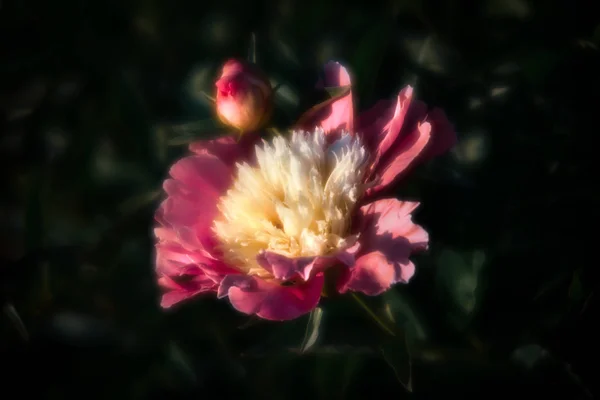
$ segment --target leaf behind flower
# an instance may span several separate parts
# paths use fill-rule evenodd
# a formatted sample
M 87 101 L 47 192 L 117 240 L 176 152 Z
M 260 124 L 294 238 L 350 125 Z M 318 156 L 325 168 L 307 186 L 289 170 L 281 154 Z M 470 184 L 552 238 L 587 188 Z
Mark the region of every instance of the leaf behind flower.
M 317 343 L 319 336 L 323 314 L 323 309 L 317 306 L 310 314 L 306 329 L 304 338 L 301 347 L 301 351 L 304 352 L 308 350 Z
M 408 392 L 413 392 L 412 381 L 412 360 L 405 337 L 403 334 L 402 337 L 396 338 L 391 338 L 383 343 L 380 347 L 380 351 L 387 364 L 392 368 L 397 379 Z

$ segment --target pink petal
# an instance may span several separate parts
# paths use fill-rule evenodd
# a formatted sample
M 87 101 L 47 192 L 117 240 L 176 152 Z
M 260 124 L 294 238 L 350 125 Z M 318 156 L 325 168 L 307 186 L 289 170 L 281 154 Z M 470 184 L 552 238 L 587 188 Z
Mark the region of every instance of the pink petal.
M 200 252 L 188 250 L 178 242 L 160 241 L 156 246 L 156 272 L 159 277 L 159 285 L 166 290 L 162 298 L 161 306 L 165 308 L 204 292 L 216 292 L 218 285 L 226 275 L 238 272 L 220 261 L 212 259 Z
M 217 287 L 215 283 L 209 279 L 203 276 L 197 276 L 184 283 L 180 283 L 167 276 L 162 276 L 159 280 L 159 285 L 163 287 L 166 291 L 163 295 L 161 301 L 161 308 L 169 308 L 177 303 L 178 303 L 204 292 L 215 292 Z
M 202 199 L 202 193 L 195 190 L 194 191 L 192 186 L 189 186 L 178 180 L 172 179 L 166 179 L 163 183 L 163 189 L 167 194 L 169 196 L 173 197 L 177 197 L 193 202 L 195 202 Z
M 378 185 L 370 190 L 369 195 L 380 191 L 400 177 L 409 168 L 442 154 L 456 144 L 456 135 L 452 126 L 441 109 L 433 109 L 427 116 L 427 106 L 421 101 L 412 101 L 413 87 L 407 86 L 400 93 L 395 103 L 387 101 L 381 101 L 369 110 L 360 115 L 358 127 L 358 132 L 362 134 L 365 143 L 374 155 L 368 178 L 380 178 Z
M 335 254 L 327 256 L 320 256 L 291 258 L 272 252 L 264 251 L 257 256 L 257 260 L 264 269 L 272 273 L 275 278 L 281 280 L 287 280 L 299 277 L 305 281 L 309 280 L 311 273 L 323 271 L 327 268 L 340 263 L 350 266 L 354 265 L 354 255 L 346 251 L 341 251 Z
M 417 207 L 418 203 L 400 201 L 396 199 L 384 199 L 362 206 L 359 212 L 355 223 L 361 234 L 362 251 L 353 268 L 342 272 L 337 282 L 338 290 L 342 293 L 348 290 L 360 291 L 368 295 L 376 295 L 381 293 L 397 282 L 407 282 L 414 275 L 415 269 L 413 264 L 409 259 L 411 252 L 426 249 L 428 244 L 428 234 L 423 228 L 412 222 L 411 213 Z
M 177 240 L 177 236 L 175 232 L 171 229 L 162 227 L 158 227 L 154 229 L 154 234 L 156 238 L 160 241 L 175 241 Z
M 225 192 L 230 185 L 232 178 L 232 168 L 224 163 L 222 160 L 214 156 L 206 154 L 207 155 L 197 155 L 182 158 L 173 165 L 170 170 L 170 175 L 175 179 L 188 186 L 190 191 L 203 194 L 215 194 L 218 196 Z
M 357 132 L 362 135 L 363 142 L 373 153 L 377 147 L 377 141 L 380 137 L 379 133 L 383 131 L 384 126 L 390 119 L 393 114 L 396 104 L 396 102 L 386 99 L 381 99 L 370 108 L 360 113 L 357 119 Z
M 203 242 L 210 243 L 208 236 L 211 236 L 210 227 L 212 216 L 203 214 L 202 203 L 196 203 L 173 197 L 167 197 L 160 206 L 155 215 L 155 219 L 161 224 L 171 230 L 172 234 L 177 238 L 177 242 L 190 251 L 200 250 L 205 248 Z M 208 214 L 212 210 L 208 207 Z
M 233 307 L 243 313 L 251 315 L 255 314 L 263 319 L 280 321 L 295 319 L 309 312 L 316 307 L 319 301 L 324 281 L 323 273 L 319 273 L 307 282 L 291 286 L 282 286 L 275 282 L 269 282 L 255 276 L 237 275 L 229 275 L 222 281 L 218 291 L 218 298 L 228 296 Z
M 395 153 L 390 155 L 390 160 L 380 166 L 377 170 L 377 174 L 376 185 L 367 191 L 367 195 L 372 195 L 382 190 L 394 182 L 409 166 L 425 148 L 430 138 L 431 130 L 431 124 L 427 122 L 420 124 L 407 136 L 399 139 L 401 141 L 399 146 L 393 149 Z
M 428 115 L 427 119 L 432 127 L 431 139 L 419 158 L 419 162 L 426 162 L 433 158 L 443 154 L 453 147 L 457 141 L 456 133 L 452 125 L 447 118 L 443 110 L 435 107 Z
M 317 88 L 323 89 L 325 88 L 351 86 L 351 79 L 345 67 L 338 62 L 330 61 L 324 65 L 324 79 L 319 81 L 317 84 Z
M 371 109 L 360 116 L 359 123 L 359 130 L 368 146 L 373 149 L 375 156 L 373 163 L 374 168 L 379 160 L 392 146 L 398 137 L 405 120 L 406 115 L 412 100 L 413 90 L 412 86 L 406 86 L 399 94 L 395 103 L 385 102 L 379 102 Z
M 353 125 L 354 116 L 352 92 L 350 91 L 351 80 L 346 68 L 339 63 L 331 61 L 325 65 L 325 75 L 324 80 L 320 82 L 318 86 L 330 88 L 335 88 L 348 87 L 348 92 L 342 96 L 331 99 L 314 107 L 301 116 L 298 122 L 298 127 L 309 130 L 319 127 L 323 128 L 327 132 L 332 132 L 343 129 L 353 133 Z
M 420 226 L 412 223 L 412 213 L 420 204 L 416 202 L 402 201 L 392 198 L 379 200 L 366 204 L 359 209 L 356 224 L 361 233 L 362 251 L 368 252 L 374 249 L 381 249 L 382 244 L 386 243 L 385 239 L 392 239 L 403 238 L 407 240 L 413 251 L 426 249 L 429 241 L 428 233 Z
M 172 276 L 178 276 L 183 274 L 187 265 L 197 262 L 194 256 L 197 253 L 188 253 L 179 244 L 172 244 L 160 243 L 156 245 L 156 270 L 159 275 Z
M 215 242 L 212 231 L 212 223 L 217 211 L 217 204 L 220 197 L 228 188 L 232 179 L 232 167 L 225 164 L 215 156 L 207 154 L 202 154 L 183 158 L 173 165 L 170 172 L 173 179 L 167 179 L 163 185 L 165 190 L 169 196 L 160 206 L 155 215 L 155 219 L 165 228 L 170 229 L 177 238 L 177 242 L 189 250 L 196 250 L 203 249 L 209 253 L 214 246 Z
M 224 136 L 216 139 L 208 140 L 199 140 L 192 143 L 189 146 L 190 151 L 200 155 L 213 155 L 229 166 L 234 166 L 236 162 L 240 161 L 247 160 L 253 152 L 255 146 L 260 140 L 260 135 L 253 133 L 247 133 L 242 136 Z
M 211 258 L 200 252 L 189 251 L 179 244 L 175 243 L 158 243 L 156 246 L 156 269 L 159 274 L 173 277 L 185 275 L 201 275 L 206 277 L 216 283 L 219 283 L 227 274 L 237 273 L 237 271 L 221 261 Z
M 240 60 L 234 59 L 228 59 L 223 65 L 222 69 L 221 76 L 229 76 L 237 74 L 241 72 L 244 72 L 247 65 Z
M 344 284 L 340 286 L 338 290 L 343 293 L 349 290 L 354 291 L 358 291 L 370 296 L 376 296 L 386 291 L 394 284 L 400 282 L 407 283 L 414 274 L 415 270 L 414 264 L 406 257 L 402 258 L 397 261 L 391 260 L 389 256 L 377 251 L 362 255 L 356 262 L 354 269 L 350 273 L 350 279 Z
M 174 291 L 169 291 L 163 294 L 161 298 L 160 306 L 165 309 L 171 308 L 174 305 L 188 299 L 197 293 L 189 293 L 191 292 L 172 290 Z

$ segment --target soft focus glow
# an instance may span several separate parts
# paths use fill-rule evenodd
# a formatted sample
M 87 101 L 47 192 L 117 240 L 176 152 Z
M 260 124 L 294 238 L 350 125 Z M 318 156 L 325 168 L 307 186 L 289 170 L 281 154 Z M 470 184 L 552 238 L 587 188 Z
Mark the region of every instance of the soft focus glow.
M 381 197 L 410 167 L 444 153 L 456 143 L 456 134 L 442 109 L 429 109 L 421 102 L 412 102 L 413 88 L 406 85 L 393 100 L 380 101 L 358 116 L 354 111 L 350 75 L 344 66 L 335 61 L 327 62 L 317 86 L 340 90 L 344 93 L 306 111 L 294 125 L 295 130 L 257 144 L 262 132 L 251 124 L 268 122 L 273 94 L 270 80 L 251 63 L 230 59 L 224 64 L 217 83 L 216 111 L 230 126 L 243 122 L 236 133 L 212 140 L 200 140 L 189 145 L 193 154 L 180 159 L 171 168 L 163 187 L 168 196 L 156 211 L 156 270 L 159 284 L 164 289 L 160 306 L 167 308 L 205 293 L 214 293 L 219 298 L 226 298 L 238 312 L 274 321 L 293 320 L 316 309 L 325 287 L 333 293 L 360 292 L 371 297 L 382 294 L 398 283 L 408 283 L 416 273 L 411 254 L 428 249 L 429 235 L 425 229 L 412 221 L 413 213 L 419 206 L 417 202 Z M 255 99 L 268 107 L 257 107 L 257 113 L 249 113 Z M 228 113 L 235 104 L 239 107 L 237 113 Z
M 465 134 L 465 136 L 457 146 L 453 150 L 455 158 L 459 163 L 465 166 L 473 166 L 482 162 L 488 156 L 490 144 L 488 134 L 484 131 L 480 129 L 475 129 L 472 131 Z
M 220 241 L 225 261 L 248 274 L 268 278 L 270 273 L 258 265 L 256 255 L 266 250 L 290 257 L 326 255 L 354 244 L 356 237 L 350 235 L 350 216 L 355 205 L 366 189 L 363 180 L 368 154 L 358 138 L 346 134 L 329 146 L 322 129 L 313 132 L 295 131 L 288 137 L 276 137 L 270 142 L 256 147 L 257 167 L 246 163 L 237 165 L 238 170 L 234 185 L 221 200 L 219 206 L 221 214 L 214 224 L 214 230 Z

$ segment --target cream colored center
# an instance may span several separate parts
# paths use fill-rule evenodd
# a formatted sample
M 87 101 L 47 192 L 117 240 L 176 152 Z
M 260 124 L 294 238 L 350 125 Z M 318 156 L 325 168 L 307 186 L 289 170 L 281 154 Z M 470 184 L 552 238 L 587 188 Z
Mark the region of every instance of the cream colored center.
M 328 147 L 323 130 L 318 129 L 314 132 L 294 131 L 287 137 L 275 137 L 272 141 L 256 147 L 257 166 L 251 166 L 246 163 L 237 165 L 237 176 L 231 188 L 219 203 L 220 214 L 214 223 L 214 231 L 220 240 L 220 248 L 226 262 L 249 274 L 270 277 L 269 273 L 258 265 L 256 257 L 263 249 L 290 257 L 326 255 L 336 250 L 350 246 L 354 243 L 355 237 L 349 235 L 351 213 L 357 201 L 363 194 L 365 187 L 363 181 L 368 155 L 358 139 L 346 134 Z

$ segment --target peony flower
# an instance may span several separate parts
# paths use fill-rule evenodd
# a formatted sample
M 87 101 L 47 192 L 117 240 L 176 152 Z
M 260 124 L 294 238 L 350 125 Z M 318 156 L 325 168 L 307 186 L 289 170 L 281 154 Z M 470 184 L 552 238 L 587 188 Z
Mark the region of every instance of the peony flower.
M 215 293 L 220 298 L 227 297 L 236 310 L 271 320 L 289 320 L 310 312 L 319 303 L 327 270 L 337 271 L 335 284 L 339 292 L 356 291 L 369 295 L 378 295 L 399 282 L 407 283 L 416 271 L 410 259 L 411 253 L 428 247 L 428 233 L 410 217 L 419 203 L 376 197 L 412 165 L 447 150 L 455 141 L 454 132 L 441 110 L 428 112 L 422 103 L 412 101 L 412 89 L 408 87 L 401 91 L 395 102 L 380 102 L 354 120 L 351 91 L 307 112 L 289 136 L 279 136 L 260 142 L 252 135 L 245 136 L 238 142 L 232 137 L 193 143 L 190 148 L 195 154 L 179 160 L 170 170 L 171 178 L 165 181 L 164 188 L 168 195 L 156 213 L 156 268 L 160 284 L 165 290 L 161 304 L 164 308 L 202 293 Z M 350 80 L 346 69 L 337 63 L 328 63 L 324 86 L 349 86 Z
M 219 119 L 225 124 L 245 132 L 257 130 L 264 126 L 270 117 L 272 106 L 272 90 L 269 80 L 254 65 L 236 60 L 229 60 L 223 66 L 220 77 L 216 83 L 216 109 Z

